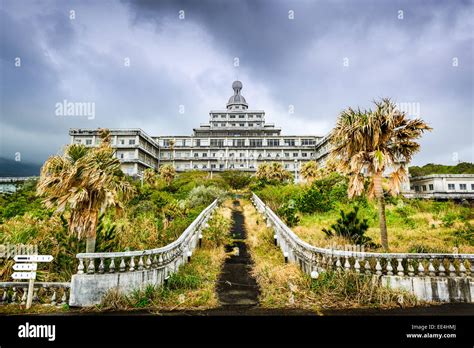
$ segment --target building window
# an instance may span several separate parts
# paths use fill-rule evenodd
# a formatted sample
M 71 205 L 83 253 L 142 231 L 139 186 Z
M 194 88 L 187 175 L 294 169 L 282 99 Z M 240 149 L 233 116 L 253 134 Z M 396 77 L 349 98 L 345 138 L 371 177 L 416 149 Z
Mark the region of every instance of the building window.
M 253 123 L 249 123 L 249 125 L 248 123 L 249 127 L 253 127 Z
M 216 164 L 211 164 L 211 168 L 214 169 L 216 168 Z
M 298 153 L 294 152 L 296 153 L 293 153 L 293 157 L 298 157 Z
M 200 139 L 196 139 L 195 144 L 197 145 L 194 145 L 198 147 L 201 146 L 201 140 Z
M 91 145 L 92 144 L 92 140 L 90 139 L 86 139 L 86 145 Z
M 284 142 L 286 146 L 295 146 L 295 140 L 293 139 L 285 139 Z
M 471 190 L 474 190 L 474 184 L 471 184 Z
M 302 157 L 307 157 L 307 153 L 303 152 L 302 155 Z
M 135 139 L 129 139 L 129 145 L 135 145 Z
M 199 154 L 198 153 L 194 153 L 194 157 L 197 157 L 195 158 L 199 157 Z
M 427 190 L 427 186 L 426 185 L 422 185 L 423 192 L 424 191 L 426 191 Z
M 245 140 L 243 139 L 235 139 L 234 138 L 233 143 L 234 148 L 235 146 L 240 147 L 245 146 Z
M 239 125 L 240 127 L 244 127 L 246 125 L 244 123 L 240 123 Z
M 419 192 L 420 191 L 420 187 L 419 186 L 415 186 L 415 192 Z
M 250 146 L 253 147 L 262 147 L 262 139 L 250 139 Z
M 212 147 L 223 147 L 224 145 L 224 139 L 211 139 L 210 143 Z
M 239 115 L 239 119 L 243 119 L 244 117 L 244 115 Z
M 207 157 L 207 153 L 202 153 L 202 157 Z
M 123 159 L 124 158 L 124 154 L 122 153 L 120 153 L 120 159 Z
M 306 144 L 306 146 L 311 145 L 315 145 L 315 140 L 311 139 L 302 139 L 301 141 L 301 145 L 305 146 Z
M 235 119 L 236 116 L 235 115 L 231 115 L 230 117 L 231 119 Z
M 448 184 L 448 190 L 454 190 L 455 188 L 455 184 Z
M 249 115 L 248 117 L 249 119 L 253 119 L 253 115 Z
M 290 157 L 290 154 L 288 153 L 284 153 L 285 157 Z
M 120 139 L 120 144 L 123 145 L 125 144 L 125 140 L 124 139 Z
M 268 139 L 267 142 L 267 146 L 273 146 L 271 147 L 279 146 L 279 139 Z
M 460 184 L 459 187 L 460 185 L 460 190 L 467 190 L 467 184 Z
M 434 190 L 434 185 L 433 184 L 429 184 L 429 190 L 432 191 Z

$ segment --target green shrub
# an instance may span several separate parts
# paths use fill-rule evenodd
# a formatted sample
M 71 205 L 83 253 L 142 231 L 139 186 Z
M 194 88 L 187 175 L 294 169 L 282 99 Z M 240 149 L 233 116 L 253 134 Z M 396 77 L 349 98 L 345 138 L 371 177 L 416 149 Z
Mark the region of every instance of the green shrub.
M 457 219 L 457 218 L 456 214 L 452 212 L 448 212 L 447 214 L 442 217 L 442 223 L 444 227 L 452 227 Z
M 211 243 L 212 245 L 217 246 L 228 244 L 231 242 L 230 231 L 231 224 L 231 220 L 226 218 L 220 214 L 215 214 L 208 222 L 209 227 L 206 228 L 203 232 L 203 238 L 207 241 Z
M 356 244 L 364 245 L 368 245 L 373 244 L 370 238 L 364 235 L 367 230 L 369 226 L 366 219 L 360 220 L 357 215 L 359 209 L 356 205 L 353 210 L 346 214 L 342 209 L 340 212 L 340 217 L 335 224 L 331 225 L 330 229 L 321 229 L 326 235 L 327 237 L 338 236 L 342 237 L 347 238 Z
M 192 208 L 202 206 L 206 206 L 213 202 L 216 198 L 221 200 L 224 199 L 227 193 L 223 190 L 217 187 L 213 186 L 198 186 L 193 188 L 186 199 L 186 203 L 188 207 Z
M 301 195 L 297 200 L 297 209 L 303 213 L 313 213 L 318 211 L 321 212 L 329 211 L 332 207 L 332 204 L 327 193 L 326 195 L 321 192 L 319 188 L 313 186 Z
M 231 188 L 236 189 L 240 189 L 244 188 L 248 186 L 252 180 L 252 178 L 250 174 L 240 171 L 224 171 L 224 172 L 220 174 L 223 179 Z
M 297 215 L 297 208 L 296 204 L 294 200 L 289 200 L 288 203 L 283 205 L 277 212 L 280 217 L 282 217 L 287 226 L 292 227 L 298 224 L 300 220 L 298 216 Z
M 462 245 L 466 244 L 471 246 L 474 245 L 474 226 L 470 223 L 466 221 L 463 226 L 463 227 L 453 232 L 453 234 L 455 238 L 455 242 L 456 246 Z

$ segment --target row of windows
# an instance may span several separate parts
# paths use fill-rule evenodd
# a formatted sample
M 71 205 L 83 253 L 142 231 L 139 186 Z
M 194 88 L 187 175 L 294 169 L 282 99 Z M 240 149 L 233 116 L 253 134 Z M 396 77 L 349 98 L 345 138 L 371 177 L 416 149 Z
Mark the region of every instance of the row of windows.
M 416 192 L 425 191 L 433 191 L 434 189 L 434 185 L 432 184 L 428 184 L 430 185 L 418 185 L 414 186 L 414 188 Z M 467 190 L 467 184 L 463 183 L 460 183 L 459 186 L 459 190 Z M 456 189 L 456 185 L 453 183 L 448 183 L 448 190 L 454 190 Z M 474 184 L 471 184 L 471 190 L 474 190 Z
M 229 168 L 227 169 L 244 168 L 255 169 L 256 165 L 250 164 L 248 166 L 243 163 L 240 164 L 229 164 L 226 168 L 225 164 L 211 164 L 208 168 L 208 164 L 195 164 L 191 167 L 194 169 L 209 169 L 207 168 L 214 169 L 224 169 Z M 190 164 L 179 165 L 179 164 L 175 167 L 178 169 L 187 169 L 191 168 Z M 284 168 L 288 170 L 291 169 L 295 169 L 295 165 L 284 164 Z
M 229 125 L 232 127 L 246 127 L 246 124 L 244 123 L 238 123 L 240 124 L 232 123 L 228 124 L 225 122 L 213 122 L 213 126 L 218 127 L 225 127 Z M 247 127 L 257 127 L 261 126 L 261 123 L 259 122 L 255 123 L 248 123 Z
M 249 147 L 263 147 L 263 139 L 249 139 Z M 215 147 L 224 147 L 224 139 L 210 139 L 210 146 Z M 281 146 L 280 139 L 267 139 L 267 146 L 272 147 Z M 245 146 L 245 139 L 233 139 L 231 145 L 227 146 Z M 316 141 L 313 139 L 301 139 L 301 145 L 304 146 L 315 145 Z M 283 139 L 283 146 L 296 146 L 296 139 Z M 179 147 L 186 146 L 186 142 L 182 138 L 174 141 L 173 147 Z M 194 146 L 207 146 L 209 145 L 204 145 L 201 139 L 194 139 Z M 163 147 L 170 147 L 171 144 L 170 139 L 163 139 Z
M 136 144 L 136 140 L 134 139 L 118 139 L 117 144 L 120 145 L 126 145 L 126 144 L 130 145 L 134 145 Z M 85 145 L 92 145 L 92 139 L 85 139 Z M 77 144 L 81 144 L 83 140 L 79 139 L 75 139 L 75 143 Z M 96 144 L 99 144 L 100 141 L 97 137 L 96 140 Z M 112 144 L 115 145 L 115 140 L 116 139 L 112 138 Z
M 229 115 L 229 118 L 232 119 L 237 119 L 235 118 L 241 119 L 245 119 L 245 115 Z M 213 117 L 211 118 L 216 119 L 218 118 L 225 119 L 227 118 L 226 115 L 222 114 L 223 115 L 217 115 L 215 114 L 211 116 Z M 262 115 L 248 115 L 248 119 L 253 119 L 254 117 L 257 119 L 261 119 L 262 117 Z
M 262 157 L 271 158 L 280 158 L 283 156 L 279 153 L 267 153 L 265 157 L 261 152 L 260 154 L 254 156 L 254 154 L 250 154 L 248 158 L 264 158 Z M 292 157 L 295 158 L 299 157 L 299 152 L 288 153 L 290 152 L 284 152 L 283 157 L 288 158 Z M 187 152 L 179 152 L 175 154 L 175 158 L 185 158 L 190 157 L 190 154 Z M 205 152 L 201 153 L 195 152 L 193 155 L 194 158 L 207 158 L 209 153 Z M 245 153 L 229 153 L 230 158 L 234 157 L 245 158 Z M 217 153 L 213 152 L 210 157 L 215 158 L 223 158 L 225 153 Z M 313 156 L 313 153 L 302 152 L 301 157 L 307 158 Z M 170 153 L 162 153 L 160 158 L 171 158 Z
M 467 184 L 464 183 L 460 183 L 459 186 L 459 190 L 467 190 Z M 448 190 L 455 190 L 455 184 L 448 184 Z M 474 190 L 474 184 L 471 184 L 471 190 Z

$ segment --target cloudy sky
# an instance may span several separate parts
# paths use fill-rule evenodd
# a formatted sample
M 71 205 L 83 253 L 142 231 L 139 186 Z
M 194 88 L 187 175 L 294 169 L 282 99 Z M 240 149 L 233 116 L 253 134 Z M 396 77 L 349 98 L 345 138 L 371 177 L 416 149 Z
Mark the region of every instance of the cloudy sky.
M 282 127 L 284 134 L 307 134 L 324 135 L 332 128 L 339 113 L 348 106 L 370 107 L 373 99 L 387 96 L 399 103 L 409 103 L 435 130 L 422 138 L 422 151 L 415 157 L 414 164 L 438 163 L 453 164 L 457 161 L 474 161 L 473 1 L 380 1 L 260 1 L 32 1 L 0 0 L 0 113 L 0 157 L 13 159 L 20 154 L 22 161 L 40 163 L 50 155 L 58 153 L 69 141 L 68 128 L 141 128 L 150 135 L 190 135 L 194 126 L 207 122 L 210 109 L 223 109 L 232 92 L 231 83 L 237 78 L 243 82 L 243 91 L 250 108 L 266 110 L 267 121 Z M 56 104 L 64 101 L 94 103 L 96 117 L 57 115 Z

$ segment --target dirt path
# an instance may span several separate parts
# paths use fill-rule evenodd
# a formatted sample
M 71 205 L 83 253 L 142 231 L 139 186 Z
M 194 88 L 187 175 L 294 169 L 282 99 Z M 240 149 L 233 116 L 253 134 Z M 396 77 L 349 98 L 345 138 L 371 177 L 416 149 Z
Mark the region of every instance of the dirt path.
M 222 271 L 217 288 L 217 292 L 219 300 L 223 307 L 231 307 L 242 308 L 251 308 L 258 305 L 258 300 L 259 290 L 256 280 L 249 274 L 252 266 L 252 261 L 248 252 L 246 242 L 245 244 L 246 234 L 243 214 L 238 208 L 241 203 L 237 200 L 233 202 L 234 208 L 232 212 L 233 226 L 231 232 L 234 242 L 230 245 L 226 246 L 226 251 L 233 252 L 232 256 L 226 259 Z

